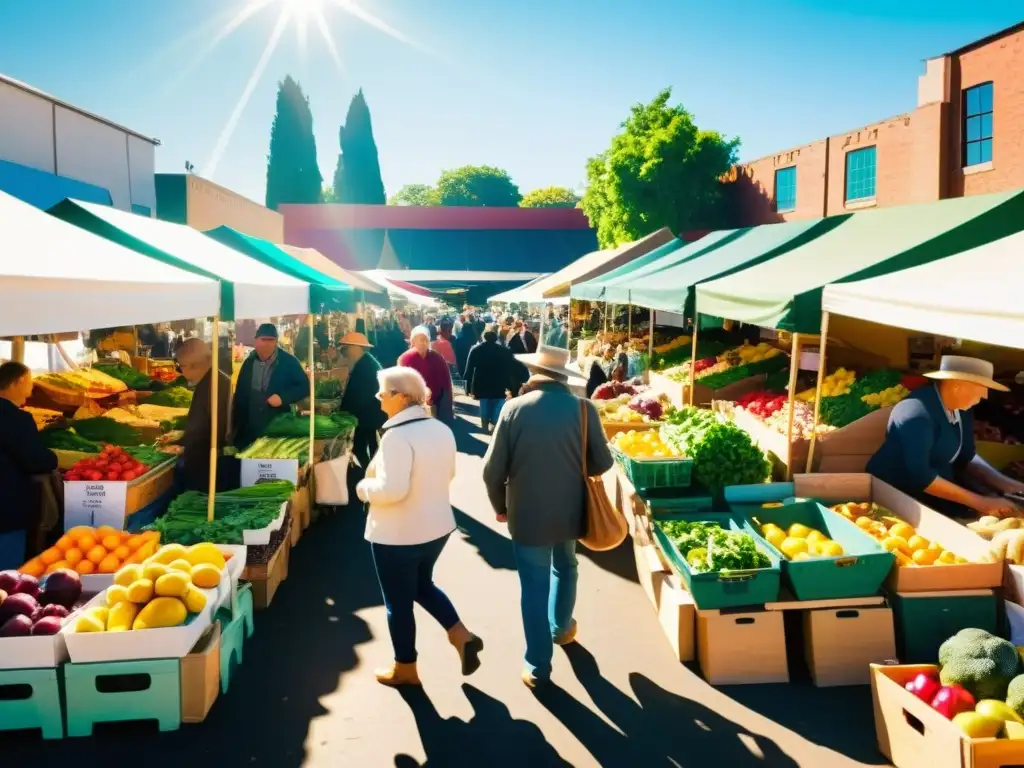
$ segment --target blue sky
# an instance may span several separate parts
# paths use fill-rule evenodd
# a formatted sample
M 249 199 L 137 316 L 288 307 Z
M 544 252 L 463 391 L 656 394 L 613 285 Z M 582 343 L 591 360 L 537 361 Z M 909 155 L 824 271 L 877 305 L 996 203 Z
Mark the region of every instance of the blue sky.
M 263 203 L 266 157 L 277 82 L 289 73 L 299 80 L 312 103 L 321 172 L 330 180 L 337 157 L 337 130 L 352 94 L 362 86 L 370 104 L 385 184 L 390 195 L 405 183 L 432 183 L 443 169 L 465 164 L 490 164 L 506 168 L 523 191 L 551 184 L 579 187 L 585 179 L 585 159 L 603 150 L 633 103 L 648 100 L 668 84 L 702 127 L 741 137 L 743 158 L 750 159 L 913 109 L 923 60 L 1022 20 L 1020 0 L 986 0 L 974 3 L 928 0 L 849 4 L 831 0 L 736 0 L 714 3 L 685 0 L 524 0 L 488 3 L 483 0 L 358 0 L 361 8 L 399 32 L 405 43 L 345 13 L 342 0 L 319 0 L 343 67 L 340 71 L 315 26 L 309 29 L 304 49 L 295 23 L 285 29 L 216 163 L 213 180 Z M 204 175 L 287 0 L 272 0 L 204 56 L 218 31 L 247 3 L 243 0 L 7 0 L 0 11 L 0 71 L 159 140 L 157 171 L 181 171 L 187 159 Z

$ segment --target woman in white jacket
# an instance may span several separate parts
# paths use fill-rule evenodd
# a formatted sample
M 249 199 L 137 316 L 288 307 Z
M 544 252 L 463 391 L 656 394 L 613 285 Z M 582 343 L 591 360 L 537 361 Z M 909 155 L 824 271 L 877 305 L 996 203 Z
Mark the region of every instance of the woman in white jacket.
M 377 396 L 387 417 L 378 451 L 369 465 L 365 479 L 357 484 L 357 497 L 370 505 L 365 536 L 370 543 L 377 575 L 383 595 L 394 652 L 394 666 L 376 671 L 377 680 L 386 685 L 420 685 L 416 664 L 414 602 L 419 604 L 448 631 L 449 640 L 459 653 L 463 674 L 470 674 L 480 667 L 479 655 L 484 643 L 464 626 L 449 598 L 433 582 L 433 567 L 456 525 L 449 497 L 449 485 L 455 474 L 456 446 L 453 432 L 443 423 L 430 417 L 425 409 L 428 387 L 420 374 L 411 368 L 393 367 L 378 371 L 379 392 Z

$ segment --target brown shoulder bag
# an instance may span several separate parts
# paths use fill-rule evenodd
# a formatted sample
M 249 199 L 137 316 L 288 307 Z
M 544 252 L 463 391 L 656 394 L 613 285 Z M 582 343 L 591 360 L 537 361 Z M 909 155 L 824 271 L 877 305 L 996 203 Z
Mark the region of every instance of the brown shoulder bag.
M 582 426 L 582 472 L 586 493 L 586 531 L 579 541 L 587 548 L 594 551 L 606 551 L 616 548 L 628 535 L 628 527 L 625 518 L 614 509 L 600 477 L 589 477 L 587 467 L 588 443 L 588 405 L 587 400 L 580 398 L 580 411 Z

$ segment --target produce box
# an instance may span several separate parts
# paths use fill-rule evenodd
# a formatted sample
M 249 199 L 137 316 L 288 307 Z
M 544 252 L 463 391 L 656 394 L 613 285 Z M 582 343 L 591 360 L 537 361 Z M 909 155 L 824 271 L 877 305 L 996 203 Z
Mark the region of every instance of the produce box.
M 607 438 L 611 438 L 615 435 L 621 432 L 627 432 L 633 430 L 638 431 L 654 429 L 658 429 L 662 426 L 662 422 L 636 422 L 638 423 L 608 421 L 602 420 L 601 424 Z
M 793 496 L 814 499 L 826 505 L 850 502 L 873 502 L 887 509 L 913 527 L 919 535 L 946 548 L 972 562 L 943 565 L 897 567 L 891 571 L 884 586 L 892 593 L 928 592 L 998 588 L 1003 583 L 1004 567 L 1003 562 L 979 562 L 990 554 L 991 544 L 955 521 L 929 508 L 877 478 L 867 474 L 806 474 L 794 476 Z
M 247 565 L 242 575 L 242 579 L 250 582 L 252 586 L 254 609 L 261 610 L 269 607 L 280 585 L 287 577 L 290 548 L 290 537 L 285 536 L 267 563 Z
M 823 687 L 870 684 L 870 664 L 883 663 L 897 658 L 892 609 L 886 606 L 872 607 L 856 607 L 808 610 L 802 613 L 805 656 L 814 686 Z
M 660 596 L 660 588 L 662 577 L 666 573 L 658 554 L 656 547 L 651 544 L 640 545 L 635 539 L 633 546 L 635 563 L 637 571 L 638 581 L 651 603 L 657 611 Z
M 877 593 L 893 566 L 894 556 L 854 524 L 812 501 L 794 501 L 780 506 L 731 504 L 732 512 L 740 516 L 755 530 L 759 531 L 766 543 L 780 559 L 782 572 L 798 600 L 823 600 L 869 596 Z M 770 541 L 761 525 L 774 524 L 786 532 L 796 525 L 820 532 L 842 547 L 843 554 L 836 556 L 813 556 L 804 560 L 791 560 Z
M 247 530 L 243 531 L 243 543 L 247 546 L 258 546 L 270 544 L 271 535 L 281 529 L 287 516 L 289 502 L 282 503 L 279 516 L 266 527 L 258 530 Z
M 877 742 L 880 752 L 898 768 L 1013 768 L 1024 764 L 1024 740 L 995 739 L 969 739 L 950 720 L 904 688 L 918 673 L 938 671 L 934 665 L 872 665 L 871 667 L 872 691 Z
M 697 610 L 697 654 L 702 674 L 708 683 L 715 686 L 726 685 L 788 683 L 789 676 L 784 619 L 782 611 L 756 611 L 737 609 L 717 611 Z
M 715 400 L 735 400 L 748 393 L 763 389 L 766 375 L 762 373 L 738 381 L 714 391 L 698 381 L 695 382 L 693 406 L 708 406 Z M 689 383 L 675 381 L 662 373 L 651 371 L 649 375 L 649 384 L 653 394 L 664 394 L 677 409 L 689 405 Z
M 64 519 L 65 531 L 77 526 L 99 527 L 105 525 L 121 530 L 125 528 L 127 518 L 144 508 L 172 488 L 176 458 L 170 455 L 167 460 L 151 469 L 146 474 L 131 481 L 64 481 Z
M 779 558 L 748 524 L 729 515 L 704 514 L 692 516 L 666 516 L 653 521 L 652 529 L 657 543 L 673 571 L 680 576 L 700 609 L 717 609 L 741 606 L 759 605 L 778 599 L 780 584 L 780 571 Z M 663 530 L 663 523 L 672 520 L 715 523 L 725 530 L 745 533 L 751 536 L 759 549 L 767 555 L 771 565 L 766 568 L 720 572 L 697 573 L 692 570 L 672 540 Z
M 181 722 L 186 723 L 199 723 L 205 720 L 217 698 L 220 690 L 220 659 L 221 637 L 219 622 L 215 621 L 207 629 L 188 655 L 181 659 L 180 672 Z
M 633 486 L 639 491 L 662 489 L 687 488 L 691 482 L 693 461 L 685 458 L 639 459 L 630 457 L 613 446 L 608 446 L 613 456 Z
M 938 657 L 938 649 L 943 642 L 965 628 L 978 628 L 993 634 L 999 634 L 999 605 L 995 592 L 991 590 L 959 590 L 946 592 L 895 594 L 891 599 L 894 612 L 898 657 L 905 663 L 931 662 Z
M 656 595 L 656 607 L 660 625 L 678 661 L 689 662 L 696 660 L 696 606 L 693 597 L 676 575 L 663 572 L 656 575 L 655 587 L 658 591 Z

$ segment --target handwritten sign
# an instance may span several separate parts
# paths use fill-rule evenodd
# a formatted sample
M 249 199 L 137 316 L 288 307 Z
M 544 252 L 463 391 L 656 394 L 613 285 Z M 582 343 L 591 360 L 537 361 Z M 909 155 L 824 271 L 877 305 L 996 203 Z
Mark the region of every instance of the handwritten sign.
M 240 479 L 242 487 L 247 487 L 270 481 L 281 480 L 287 480 L 297 485 L 299 464 L 297 459 L 242 459 Z
M 65 530 L 78 526 L 98 527 L 106 525 L 121 531 L 125 522 L 127 482 L 119 481 L 94 482 L 89 481 L 72 481 L 64 483 L 64 494 Z

